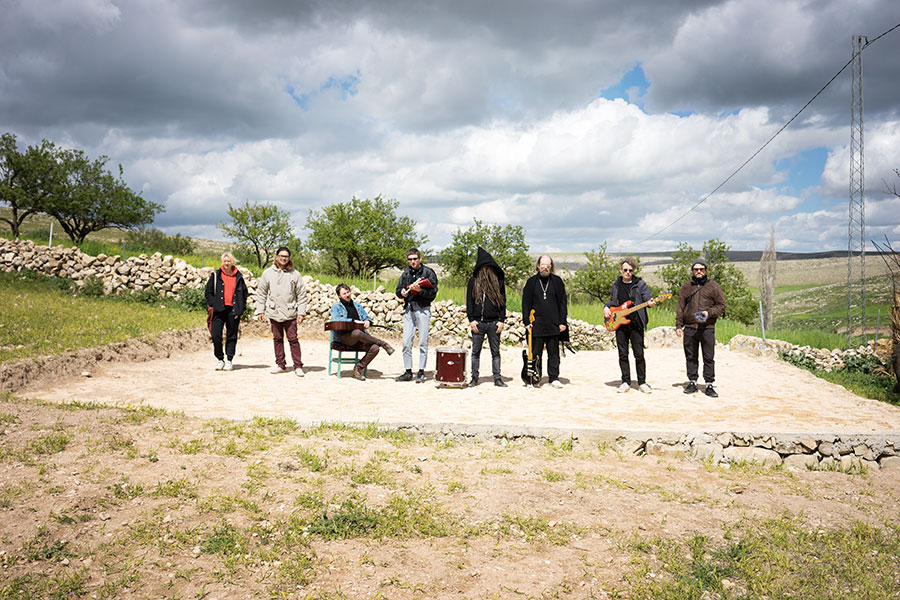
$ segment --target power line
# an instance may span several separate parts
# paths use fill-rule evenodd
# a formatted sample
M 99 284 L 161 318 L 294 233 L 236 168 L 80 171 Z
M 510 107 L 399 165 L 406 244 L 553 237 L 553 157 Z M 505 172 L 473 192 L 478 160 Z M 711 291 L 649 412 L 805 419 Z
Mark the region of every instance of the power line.
M 855 57 L 851 57 L 841 68 L 814 96 L 776 132 L 757 150 L 714 189 L 704 196 L 683 214 L 667 225 L 639 242 L 641 244 L 655 237 L 680 221 L 715 194 L 759 154 L 780 134 L 820 95 L 834 82 L 853 61 Z M 860 53 L 876 41 L 900 27 L 900 22 L 873 39 L 867 40 L 860 50 Z

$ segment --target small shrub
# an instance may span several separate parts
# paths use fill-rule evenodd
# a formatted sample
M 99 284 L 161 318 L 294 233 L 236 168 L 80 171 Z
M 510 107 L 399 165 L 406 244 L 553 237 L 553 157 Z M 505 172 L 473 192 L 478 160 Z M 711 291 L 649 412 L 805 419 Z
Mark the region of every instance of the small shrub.
M 103 281 L 97 277 L 89 276 L 83 280 L 83 284 L 78 291 L 78 294 L 87 297 L 102 297 L 104 294 L 104 290 Z
M 206 311 L 207 307 L 204 292 L 204 290 L 198 287 L 185 287 L 176 295 L 175 303 L 185 309 L 195 311 Z

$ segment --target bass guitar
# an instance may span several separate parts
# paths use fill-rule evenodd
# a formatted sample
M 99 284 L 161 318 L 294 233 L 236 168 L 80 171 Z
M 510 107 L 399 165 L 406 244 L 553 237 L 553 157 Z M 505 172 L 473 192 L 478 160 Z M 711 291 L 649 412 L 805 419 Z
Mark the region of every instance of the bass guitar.
M 623 325 L 630 323 L 630 319 L 626 318 L 628 315 L 649 305 L 650 302 L 659 303 L 671 298 L 672 293 L 664 293 L 649 301 L 634 306 L 631 300 L 627 301 L 620 306 L 610 308 L 611 313 L 609 318 L 605 320 L 605 326 L 610 331 L 614 331 Z
M 532 330 L 528 329 L 528 346 L 527 350 L 523 349 L 523 361 L 524 363 L 521 375 L 523 382 L 527 385 L 535 386 L 539 384 L 541 379 L 541 370 L 538 357 L 533 356 L 532 347 Z M 529 321 L 532 326 L 534 322 L 534 315 L 535 311 L 532 309 L 529 316 Z

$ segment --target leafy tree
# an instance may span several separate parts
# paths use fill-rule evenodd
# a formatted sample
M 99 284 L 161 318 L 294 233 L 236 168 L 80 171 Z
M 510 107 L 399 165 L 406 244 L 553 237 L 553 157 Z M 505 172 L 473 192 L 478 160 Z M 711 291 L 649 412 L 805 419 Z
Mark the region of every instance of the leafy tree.
M 12 213 L 10 218 L 0 217 L 0 219 L 10 225 L 13 237 L 18 239 L 20 226 L 29 215 L 43 210 L 43 203 L 50 191 L 56 171 L 55 148 L 52 142 L 43 140 L 40 146 L 29 146 L 24 153 L 18 151 L 15 134 L 4 133 L 0 139 L 0 202 L 9 206 Z
M 532 273 L 533 267 L 532 261 L 528 254 L 529 247 L 525 241 L 523 226 L 505 225 L 487 225 L 475 218 L 474 225 L 466 229 L 458 228 L 453 235 L 451 244 L 440 253 L 439 263 L 443 269 L 449 273 L 452 280 L 461 283 L 466 281 L 472 274 L 477 254 L 477 247 L 481 246 L 491 254 L 499 266 L 504 270 L 507 284 L 513 286 L 527 278 Z
M 748 282 L 742 273 L 728 261 L 727 252 L 730 247 L 714 238 L 704 242 L 701 252 L 694 249 L 685 242 L 680 243 L 672 256 L 673 262 L 660 269 L 660 275 L 676 299 L 681 286 L 691 275 L 690 269 L 694 260 L 699 256 L 704 256 L 707 263 L 707 274 L 710 279 L 717 282 L 722 288 L 726 301 L 726 317 L 750 325 L 756 316 L 756 308 L 752 300 Z
M 109 157 L 103 156 L 92 161 L 80 150 L 61 150 L 56 152 L 56 171 L 50 191 L 43 203 L 43 211 L 57 219 L 63 229 L 75 243 L 82 243 L 89 233 L 111 227 L 129 229 L 151 223 L 156 215 L 164 209 L 161 205 L 144 199 L 139 193 L 134 193 L 123 180 L 123 171 L 120 164 L 118 178 L 105 168 Z
M 610 297 L 613 283 L 619 275 L 619 261 L 612 259 L 606 252 L 607 245 L 604 241 L 595 252 L 584 252 L 588 262 L 586 266 L 573 272 L 568 280 L 568 284 L 576 292 L 605 303 Z M 632 258 L 637 264 L 633 265 L 635 269 L 635 275 L 638 275 L 640 259 L 636 256 Z
M 320 262 L 338 274 L 359 277 L 368 277 L 385 267 L 403 267 L 405 263 L 405 252 L 412 247 L 420 247 L 427 242 L 427 237 L 417 235 L 415 231 L 415 221 L 408 217 L 396 215 L 400 203 L 394 199 L 384 199 L 379 195 L 372 200 L 353 197 L 349 202 L 339 203 L 324 207 L 321 211 L 310 211 L 305 228 L 310 232 L 306 245 L 311 250 L 321 252 Z
M 194 252 L 195 246 L 193 240 L 178 233 L 173 236 L 169 236 L 157 228 L 153 227 L 149 228 L 142 227 L 137 230 L 129 232 L 127 237 L 127 241 L 130 245 L 144 248 L 152 252 L 160 252 L 166 254 L 186 255 Z
M 222 222 L 217 225 L 226 235 L 237 240 L 243 247 L 245 251 L 255 257 L 259 268 L 270 263 L 270 257 L 278 246 L 283 245 L 290 247 L 292 242 L 296 243 L 289 212 L 271 204 L 260 204 L 246 200 L 243 206 L 234 207 L 229 203 L 227 213 L 232 219 L 231 223 Z

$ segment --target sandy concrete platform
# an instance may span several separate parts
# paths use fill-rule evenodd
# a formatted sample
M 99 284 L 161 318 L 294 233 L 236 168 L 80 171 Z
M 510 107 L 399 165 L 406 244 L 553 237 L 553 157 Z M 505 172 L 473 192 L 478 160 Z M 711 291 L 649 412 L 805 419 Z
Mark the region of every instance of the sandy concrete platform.
M 562 359 L 561 373 L 564 389 L 540 388 L 525 387 L 520 380 L 521 349 L 503 348 L 503 376 L 510 387 L 494 388 L 490 375 L 490 354 L 486 347 L 482 353 L 481 385 L 466 389 L 438 388 L 434 380 L 435 348 L 430 352 L 426 384 L 398 383 L 392 379 L 403 370 L 400 349 L 390 357 L 382 352 L 370 366 L 367 382 L 353 380 L 346 366 L 340 379 L 327 374 L 328 344 L 323 340 L 301 340 L 307 375 L 301 379 L 291 374 L 273 375 L 272 341 L 264 338 L 241 338 L 233 372 L 216 372 L 211 350 L 177 355 L 147 362 L 110 364 L 89 376 L 24 389 L 22 395 L 52 401 L 92 401 L 118 405 L 150 405 L 197 416 L 242 419 L 258 416 L 290 417 L 305 425 L 324 421 L 508 426 L 550 428 L 567 430 L 674 431 L 729 431 L 787 433 L 818 432 L 872 434 L 900 432 L 900 408 L 858 396 L 781 361 L 717 349 L 717 399 L 682 393 L 685 382 L 683 351 L 679 348 L 648 348 L 648 382 L 655 391 L 644 395 L 634 388 L 626 394 L 615 393 L 620 377 L 616 351 L 577 352 Z

